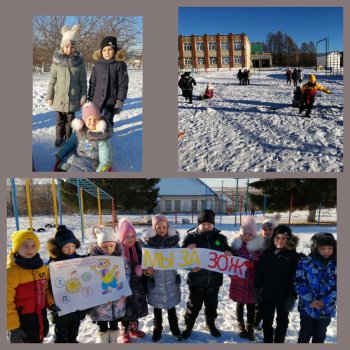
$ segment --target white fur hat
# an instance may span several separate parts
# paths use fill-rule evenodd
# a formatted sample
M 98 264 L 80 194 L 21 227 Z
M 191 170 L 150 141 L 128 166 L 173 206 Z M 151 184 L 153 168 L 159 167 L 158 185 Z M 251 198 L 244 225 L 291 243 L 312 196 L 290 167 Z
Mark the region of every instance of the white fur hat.
M 101 243 L 108 242 L 116 242 L 117 240 L 116 234 L 110 229 L 104 226 L 95 226 L 93 229 L 93 235 L 97 240 L 97 244 L 100 245 Z
M 74 46 L 76 49 L 77 47 L 78 38 L 79 32 L 79 27 L 78 25 L 74 25 L 70 30 L 67 26 L 63 26 L 61 30 L 62 38 L 60 46 L 60 48 L 62 48 L 66 45 L 68 44 Z
M 262 229 L 268 227 L 269 227 L 273 230 L 278 225 L 278 221 L 280 221 L 281 217 L 282 216 L 278 213 L 274 213 L 270 216 L 265 216 L 262 222 L 262 226 L 261 227 Z
M 254 235 L 252 236 L 256 236 L 257 234 L 255 218 L 252 216 L 246 216 L 242 218 L 240 228 L 240 234 L 242 235 L 245 233 L 250 233 Z

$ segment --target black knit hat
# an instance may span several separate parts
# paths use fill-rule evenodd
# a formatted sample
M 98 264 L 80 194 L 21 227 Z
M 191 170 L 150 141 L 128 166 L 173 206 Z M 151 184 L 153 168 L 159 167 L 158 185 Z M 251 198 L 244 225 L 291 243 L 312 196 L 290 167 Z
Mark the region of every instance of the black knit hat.
M 64 245 L 68 243 L 72 243 L 76 245 L 76 247 L 79 247 L 80 246 L 80 242 L 79 241 L 75 236 L 72 231 L 68 230 L 65 225 L 60 225 L 59 224 L 58 229 L 55 235 L 55 242 L 57 246 L 61 249 Z
M 289 226 L 285 225 L 277 225 L 273 231 L 272 235 L 272 239 L 274 239 L 276 235 L 281 234 L 285 234 L 289 240 L 292 236 L 292 231 Z
M 113 36 L 107 36 L 103 38 L 101 42 L 101 53 L 103 49 L 103 48 L 107 46 L 111 46 L 114 50 L 116 53 L 117 49 L 117 38 Z
M 312 252 L 315 252 L 318 247 L 325 246 L 332 246 L 334 250 L 335 250 L 337 246 L 337 242 L 333 235 L 334 234 L 329 233 L 321 232 L 323 233 L 318 233 L 313 235 L 311 238 L 311 246 L 310 248 Z
M 215 227 L 215 214 L 212 210 L 206 209 L 207 210 L 203 210 L 198 216 L 198 225 L 199 225 L 205 222 L 213 224 Z

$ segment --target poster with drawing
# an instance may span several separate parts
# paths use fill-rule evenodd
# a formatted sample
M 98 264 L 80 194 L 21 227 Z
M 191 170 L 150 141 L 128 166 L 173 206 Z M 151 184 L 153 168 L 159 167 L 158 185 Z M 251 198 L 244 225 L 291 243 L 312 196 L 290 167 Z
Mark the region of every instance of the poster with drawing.
M 124 265 L 124 261 L 121 257 L 109 256 L 93 256 L 91 257 L 81 258 L 55 262 L 49 264 L 52 289 L 56 304 L 61 310 L 58 314 L 61 316 L 76 310 L 82 310 L 116 300 L 123 296 L 132 295 L 126 275 Z

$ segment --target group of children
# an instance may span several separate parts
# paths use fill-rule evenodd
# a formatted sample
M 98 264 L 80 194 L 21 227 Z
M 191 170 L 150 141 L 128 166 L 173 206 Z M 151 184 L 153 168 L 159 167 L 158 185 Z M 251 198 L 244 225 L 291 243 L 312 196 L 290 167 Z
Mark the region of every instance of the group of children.
M 221 337 L 220 331 L 216 326 L 219 290 L 223 283 L 223 274 L 196 267 L 190 270 L 187 276 L 189 296 L 184 317 L 185 329 L 181 332 L 175 307 L 181 302 L 181 278 L 176 270 L 156 270 L 151 267 L 141 269 L 143 247 L 155 249 L 179 248 L 179 234 L 164 215 L 159 214 L 152 217 L 152 226 L 146 233 L 145 243 L 139 240 L 131 222 L 125 218 L 119 221 L 117 235 L 110 228 L 100 225 L 94 227 L 88 255 L 93 256 L 99 255 L 122 256 L 132 295 L 85 310 L 79 310 L 60 316 L 51 292 L 49 270 L 38 254 L 40 243 L 38 238 L 31 230 L 17 231 L 12 236 L 12 248 L 8 256 L 7 271 L 7 326 L 9 342 L 43 342 L 49 328 L 46 309 L 50 310 L 51 321 L 54 325 L 54 343 L 76 343 L 81 320 L 88 315 L 99 328 L 96 338 L 96 343 L 130 343 L 133 338 L 143 338 L 146 334 L 139 329 L 139 319 L 148 315 L 148 304 L 154 308 L 152 341 L 156 342 L 160 340 L 163 328 L 163 309 L 167 311 L 170 330 L 177 342 L 190 337 L 198 315 L 204 303 L 206 327 L 212 336 Z M 312 337 L 314 343 L 325 342 L 327 328 L 336 310 L 336 241 L 331 233 L 316 233 L 312 238 L 310 255 L 306 257 L 296 251 L 298 239 L 287 225 L 277 225 L 276 216 L 264 218 L 260 235 L 258 235 L 254 216 L 245 216 L 242 220 L 239 234 L 235 237 L 230 248 L 226 237 L 215 226 L 215 213 L 209 209 L 199 213 L 197 227 L 188 231 L 181 246 L 189 249 L 204 248 L 218 251 L 228 256 L 233 255 L 248 259 L 246 278 L 232 277 L 228 296 L 236 303 L 236 315 L 239 337 L 255 341 L 254 328 L 263 320 L 264 343 L 284 343 L 288 325 L 288 314 L 293 308 L 295 301 L 299 295 L 300 329 L 298 343 L 308 343 Z M 80 242 L 66 226 L 60 225 L 54 237 L 47 241 L 48 262 L 85 257 L 77 254 Z M 247 309 L 247 322 L 244 321 L 244 305 Z M 275 312 L 277 327 L 273 328 Z
M 46 98 L 49 107 L 56 111 L 56 134 L 55 147 L 63 146 L 56 155 L 55 171 L 93 171 L 100 172 L 111 171 L 112 156 L 109 139 L 113 132 L 114 115 L 120 113 L 127 95 L 129 78 L 125 61 L 125 51 L 117 47 L 117 38 L 113 36 L 107 36 L 102 39 L 99 50 L 95 51 L 93 57 L 96 61 L 91 73 L 88 89 L 84 59 L 82 53 L 78 51 L 78 38 L 79 28 L 76 24 L 70 29 L 65 26 L 61 29 L 62 38 L 59 50 L 55 51 L 51 67 Z M 75 115 L 82 107 L 82 119 L 75 119 Z

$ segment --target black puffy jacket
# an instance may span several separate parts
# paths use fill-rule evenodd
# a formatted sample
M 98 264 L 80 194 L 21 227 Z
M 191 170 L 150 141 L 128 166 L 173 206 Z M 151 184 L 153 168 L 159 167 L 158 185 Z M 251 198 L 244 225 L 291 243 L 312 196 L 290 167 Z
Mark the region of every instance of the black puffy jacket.
M 190 77 L 187 80 L 184 75 L 185 74 L 181 75 L 181 79 L 179 80 L 178 85 L 182 90 L 193 90 L 193 86 L 197 85 L 196 84 L 196 82 L 194 78 Z
M 197 248 L 204 248 L 218 251 L 222 252 L 227 251 L 231 251 L 227 241 L 227 237 L 219 233 L 221 232 L 215 228 L 211 231 L 203 232 L 199 232 L 198 229 L 192 233 L 190 229 L 187 235 L 184 240 L 182 246 L 184 248 L 191 244 L 195 244 Z M 220 287 L 223 283 L 223 274 L 218 272 L 210 271 L 205 269 L 201 269 L 197 272 L 189 272 L 187 279 L 187 283 L 189 286 L 204 287 L 211 288 Z

